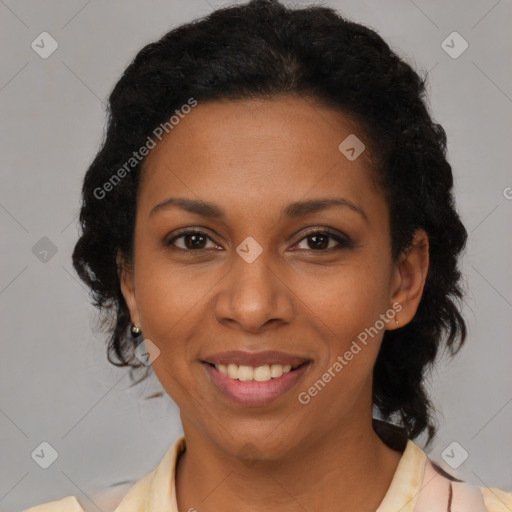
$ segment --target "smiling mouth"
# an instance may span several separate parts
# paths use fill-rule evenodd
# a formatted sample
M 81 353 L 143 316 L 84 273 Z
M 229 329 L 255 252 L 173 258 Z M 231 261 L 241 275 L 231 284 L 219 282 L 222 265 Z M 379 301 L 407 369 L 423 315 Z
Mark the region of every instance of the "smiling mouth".
M 209 376 L 209 380 L 219 392 L 233 403 L 247 407 L 261 407 L 269 405 L 277 399 L 286 395 L 302 380 L 312 364 L 311 360 L 297 360 L 293 361 L 295 365 L 275 363 L 269 364 L 255 363 L 259 366 L 240 365 L 226 361 L 214 363 L 207 361 L 201 361 L 203 367 Z
M 233 363 L 227 364 L 215 364 L 207 361 L 202 361 L 215 369 L 221 374 L 229 379 L 244 382 L 248 382 L 252 381 L 257 382 L 267 382 L 274 379 L 278 379 L 285 374 L 293 372 L 308 364 L 311 361 L 304 361 L 303 363 L 293 366 L 289 364 L 285 365 L 279 364 L 266 364 L 257 366 L 239 365 Z

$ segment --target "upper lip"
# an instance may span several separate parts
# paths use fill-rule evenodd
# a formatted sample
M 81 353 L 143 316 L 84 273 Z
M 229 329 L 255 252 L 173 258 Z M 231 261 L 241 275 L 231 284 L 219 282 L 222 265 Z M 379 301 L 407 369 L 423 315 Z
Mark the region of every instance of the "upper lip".
M 268 364 L 273 364 L 290 365 L 296 367 L 309 360 L 308 358 L 277 351 L 248 352 L 242 351 L 228 351 L 215 353 L 206 357 L 203 361 L 214 364 L 233 364 L 256 367 Z

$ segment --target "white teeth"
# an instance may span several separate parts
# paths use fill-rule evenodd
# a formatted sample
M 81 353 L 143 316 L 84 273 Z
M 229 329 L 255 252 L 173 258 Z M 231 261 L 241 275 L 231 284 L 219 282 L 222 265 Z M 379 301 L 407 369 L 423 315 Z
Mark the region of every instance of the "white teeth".
M 238 380 L 243 381 L 248 381 L 253 380 L 254 370 L 254 368 L 248 366 L 244 366 L 242 365 L 238 367 Z
M 273 364 L 270 369 L 271 375 L 272 378 L 276 378 L 279 377 L 284 373 L 291 371 L 291 365 L 285 365 Z
M 291 372 L 292 365 L 271 364 L 273 365 L 266 364 L 258 367 L 254 367 L 243 365 L 239 366 L 231 363 L 226 366 L 222 364 L 215 365 L 215 368 L 222 374 L 234 380 L 263 382 L 271 380 L 273 378 L 279 378 L 285 373 Z
M 239 370 L 237 365 L 233 364 L 228 364 L 227 369 L 227 376 L 230 378 L 234 379 L 238 379 L 238 372 Z
M 270 366 L 268 365 L 264 365 L 255 368 L 253 377 L 255 381 L 262 382 L 271 380 L 271 375 Z

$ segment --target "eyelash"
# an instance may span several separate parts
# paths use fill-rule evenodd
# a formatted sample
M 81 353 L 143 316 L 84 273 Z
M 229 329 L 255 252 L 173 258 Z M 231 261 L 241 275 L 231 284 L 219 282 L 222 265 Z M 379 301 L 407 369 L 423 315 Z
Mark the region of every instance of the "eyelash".
M 316 250 L 314 249 L 301 249 L 307 251 L 319 253 L 324 253 L 345 248 L 349 248 L 353 246 L 352 242 L 348 237 L 344 237 L 325 229 L 316 229 L 305 233 L 303 237 L 294 245 L 298 244 L 309 237 L 316 235 L 324 235 L 336 241 L 339 245 L 333 248 L 321 249 Z M 164 245 L 174 250 L 182 251 L 190 253 L 195 252 L 199 253 L 208 250 L 207 248 L 195 249 L 185 249 L 174 246 L 174 242 L 179 239 L 191 234 L 201 235 L 211 240 L 211 238 L 205 233 L 199 230 L 185 230 L 167 241 L 164 241 Z

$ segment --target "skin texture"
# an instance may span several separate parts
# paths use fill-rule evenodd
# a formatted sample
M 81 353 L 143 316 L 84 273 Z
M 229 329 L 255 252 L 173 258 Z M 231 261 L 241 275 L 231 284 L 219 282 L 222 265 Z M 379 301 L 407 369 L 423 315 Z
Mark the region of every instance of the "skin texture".
M 283 96 L 265 100 L 200 102 L 151 152 L 145 162 L 138 195 L 133 267 L 118 258 L 123 293 L 133 321 L 161 352 L 151 365 L 163 387 L 179 407 L 188 447 L 177 469 L 177 493 L 179 510 L 218 511 L 286 511 L 297 510 L 376 511 L 388 488 L 402 454 L 387 447 L 372 430 L 372 372 L 384 330 L 397 328 L 394 318 L 305 406 L 297 401 L 298 393 L 308 390 L 365 329 L 373 325 L 396 302 L 402 306 L 396 317 L 402 327 L 413 318 L 421 298 L 428 267 L 428 241 L 423 231 L 417 231 L 413 247 L 392 262 L 387 203 L 372 177 L 370 147 L 354 161 L 349 161 L 337 147 L 352 132 L 364 141 L 363 132 L 346 116 L 305 98 Z M 235 404 L 216 389 L 200 361 L 215 352 L 232 350 L 256 351 L 277 350 L 305 357 L 313 362 L 294 389 L 265 406 L 251 407 Z M 328 197 L 343 197 L 364 211 L 366 217 L 348 207 L 335 207 L 294 218 L 280 218 L 281 209 L 293 201 Z M 173 207 L 149 213 L 154 206 L 170 196 L 212 201 L 225 211 L 225 220 L 204 217 Z M 200 230 L 210 238 L 200 239 L 199 249 L 184 250 L 186 238 L 175 240 L 175 249 L 164 244 L 183 226 Z M 306 233 L 309 228 L 327 229 L 350 239 L 353 244 L 340 247 L 335 239 L 327 238 L 321 249 Z M 235 250 L 248 237 L 255 239 L 263 251 L 256 260 L 248 264 Z M 244 459 L 239 451 L 250 446 L 252 460 Z

